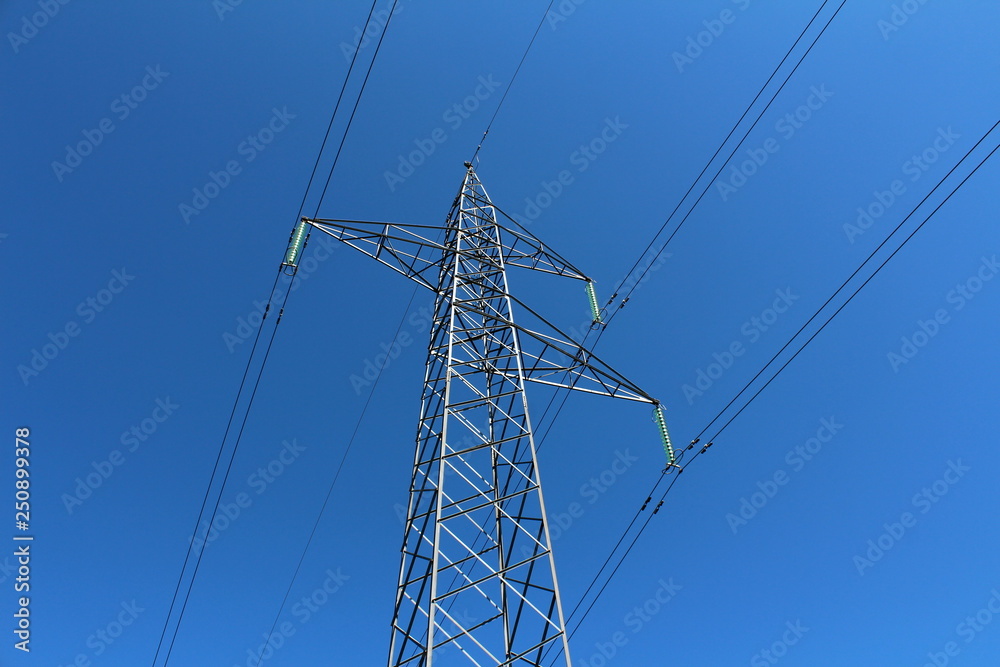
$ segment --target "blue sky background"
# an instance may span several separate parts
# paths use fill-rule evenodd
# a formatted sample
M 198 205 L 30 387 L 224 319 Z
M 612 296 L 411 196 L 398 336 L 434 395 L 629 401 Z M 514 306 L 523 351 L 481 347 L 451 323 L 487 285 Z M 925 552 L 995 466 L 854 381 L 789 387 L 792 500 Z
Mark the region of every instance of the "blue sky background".
M 2 140 L 4 313 L 3 487 L 13 536 L 13 430 L 30 426 L 32 447 L 32 653 L 15 651 L 10 629 L 16 602 L 10 555 L 1 556 L 2 665 L 150 665 L 249 350 L 239 325 L 266 299 L 348 62 L 341 48 L 364 23 L 368 2 L 244 2 L 221 14 L 209 0 L 170 3 L 66 3 L 34 31 L 25 26 L 45 2 L 2 3 Z M 997 314 L 1000 280 L 986 281 L 970 301 L 953 295 L 1000 252 L 996 205 L 997 158 L 988 161 L 688 470 L 572 641 L 575 665 L 758 665 L 776 642 L 781 665 L 902 665 L 995 663 L 1000 652 L 997 547 Z M 733 194 L 710 189 L 667 249 L 671 256 L 644 283 L 602 338 L 599 354 L 665 404 L 676 443 L 693 438 L 997 120 L 1000 7 L 991 1 L 905 3 L 848 1 L 739 151 L 739 163 L 773 137 L 779 149 Z M 574 179 L 531 223 L 531 230 L 596 279 L 602 300 L 625 274 L 813 14 L 819 2 L 590 2 L 544 24 L 480 155 L 479 174 L 496 204 L 516 215 L 566 168 Z M 288 303 L 222 501 L 252 501 L 207 550 L 169 664 L 241 666 L 269 628 L 368 394 L 351 383 L 391 340 L 413 289 L 405 279 L 344 248 L 327 251 L 315 235 L 305 255 L 314 258 Z M 402 1 L 389 29 L 320 212 L 324 216 L 437 224 L 442 222 L 503 87 L 455 127 L 443 115 L 490 77 L 506 86 L 546 4 Z M 405 503 L 426 344 L 419 313 L 431 296 L 418 292 L 403 327 L 415 340 L 386 369 L 281 618 L 295 631 L 264 665 L 384 664 L 402 527 L 395 508 Z M 554 541 L 565 606 L 571 610 L 660 472 L 662 453 L 646 407 L 574 395 L 540 449 L 547 504 L 553 516 L 584 508 Z M 587 320 L 587 304 L 578 283 L 512 273 L 511 285 L 565 330 Z M 390 190 L 384 174 L 440 127 L 448 137 L 405 181 Z M 904 188 L 879 219 L 851 242 L 843 229 L 898 178 Z M 237 172 L 200 213 L 186 221 L 179 208 L 232 160 Z M 893 369 L 888 357 L 942 308 L 945 322 L 910 361 Z M 699 397 L 682 390 L 736 341 L 746 349 Z M 903 229 L 911 231 L 998 141 L 994 133 Z M 599 135 L 608 119 L 626 127 L 583 172 L 573 153 Z M 114 127 L 70 173 L 52 168 L 104 120 Z M 807 102 L 814 86 L 833 93 L 791 136 L 775 124 Z M 772 305 L 778 289 L 798 297 L 759 338 L 742 327 Z M 810 462 L 785 457 L 816 434 L 825 418 L 843 426 Z M 156 414 L 157 399 L 178 406 L 131 452 L 120 438 Z M 725 11 L 729 24 L 680 69 L 673 58 Z M 308 617 L 293 605 L 322 586 L 329 570 L 348 579 Z M 113 456 L 122 463 L 80 504 L 66 505 L 79 483 Z M 777 491 L 735 535 L 727 518 L 763 486 Z M 906 164 L 950 130 L 954 142 L 913 181 Z M 278 458 L 287 440 L 305 448 L 268 484 L 252 475 Z M 655 597 L 662 580 L 681 588 L 640 625 L 631 613 Z M 584 492 L 621 455 L 638 459 L 600 493 Z M 259 151 L 240 144 L 270 124 L 276 110 L 285 115 L 272 142 Z M 123 604 L 143 610 L 110 645 L 96 633 L 114 628 Z M 66 343 L 35 376 L 22 373 L 51 338 Z M 150 90 L 125 118 L 119 101 L 145 79 Z M 869 568 L 856 562 L 881 538 L 892 547 Z M 913 11 L 896 31 L 879 29 L 900 4 Z M 119 294 L 102 293 L 117 270 L 133 277 Z M 915 518 L 901 537 L 882 536 L 907 511 Z M 932 504 L 914 498 L 935 484 L 947 492 Z M 604 663 L 599 650 L 618 634 L 624 641 Z M 550 395 L 530 387 L 536 419 Z M 950 463 L 969 469 L 945 482 Z M 359 76 L 348 85 L 347 104 L 358 94 Z

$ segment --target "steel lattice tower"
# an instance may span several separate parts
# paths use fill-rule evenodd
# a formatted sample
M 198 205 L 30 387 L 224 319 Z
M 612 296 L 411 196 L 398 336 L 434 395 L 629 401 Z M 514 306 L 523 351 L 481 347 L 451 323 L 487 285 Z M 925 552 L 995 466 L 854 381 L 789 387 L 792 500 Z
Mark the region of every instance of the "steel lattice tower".
M 525 385 L 534 382 L 653 404 L 655 416 L 663 423 L 659 403 L 552 326 L 508 291 L 507 267 L 515 266 L 586 281 L 596 321 L 600 319 L 590 279 L 521 227 L 503 225 L 470 163 L 466 163 L 467 173 L 444 226 L 435 226 L 304 218 L 293 233 L 285 264 L 294 269 L 310 227 L 323 231 L 435 292 L 435 301 L 405 528 L 389 658 L 389 667 L 447 665 L 541 665 L 544 651 L 562 647 L 566 666 L 570 665 L 568 642 L 548 527 Z M 516 306 L 519 317 L 536 320 L 538 331 L 515 324 L 513 312 Z M 673 459 L 668 437 L 664 440 L 670 464 Z

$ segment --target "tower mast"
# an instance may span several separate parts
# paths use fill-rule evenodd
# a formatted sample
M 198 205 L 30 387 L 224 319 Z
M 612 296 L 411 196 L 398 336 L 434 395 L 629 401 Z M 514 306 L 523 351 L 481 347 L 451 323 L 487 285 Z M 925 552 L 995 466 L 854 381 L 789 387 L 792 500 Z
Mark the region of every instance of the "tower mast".
M 390 667 L 439 667 L 451 665 L 542 665 L 542 654 L 552 647 L 561 647 L 567 667 L 571 662 L 525 386 L 533 382 L 652 404 L 662 419 L 659 403 L 543 319 L 508 291 L 507 267 L 520 267 L 584 281 L 594 303 L 592 281 L 523 228 L 504 226 L 471 164 L 466 163 L 466 176 L 444 226 L 304 218 L 293 233 L 285 263 L 294 270 L 308 226 L 323 231 L 433 291 L 435 299 L 410 488 L 388 663 Z M 519 317 L 534 320 L 530 329 L 514 321 L 515 308 Z

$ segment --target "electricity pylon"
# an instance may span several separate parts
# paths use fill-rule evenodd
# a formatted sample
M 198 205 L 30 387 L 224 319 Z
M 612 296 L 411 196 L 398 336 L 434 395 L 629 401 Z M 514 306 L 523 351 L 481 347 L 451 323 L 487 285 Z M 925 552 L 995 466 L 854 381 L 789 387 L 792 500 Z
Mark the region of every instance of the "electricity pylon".
M 659 403 L 544 320 L 508 291 L 507 267 L 520 267 L 585 281 L 595 320 L 601 320 L 591 280 L 523 228 L 500 225 L 497 214 L 471 164 L 466 163 L 467 173 L 444 226 L 437 226 L 303 218 L 293 232 L 284 265 L 294 272 L 309 230 L 319 229 L 411 279 L 436 294 L 430 336 L 388 662 L 391 667 L 449 665 L 541 665 L 542 654 L 551 647 L 562 648 L 566 666 L 570 665 L 569 648 L 524 385 L 532 382 L 653 404 L 670 466 L 674 459 Z M 521 317 L 534 318 L 544 333 L 514 323 L 515 303 Z

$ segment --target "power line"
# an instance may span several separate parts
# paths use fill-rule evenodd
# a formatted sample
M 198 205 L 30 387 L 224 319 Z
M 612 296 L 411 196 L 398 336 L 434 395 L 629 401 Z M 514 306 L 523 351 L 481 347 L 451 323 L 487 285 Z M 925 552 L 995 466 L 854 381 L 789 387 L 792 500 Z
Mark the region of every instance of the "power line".
M 775 92 L 711 179 L 707 183 L 701 193 L 670 235 L 665 243 L 658 251 L 656 257 L 659 257 L 710 189 L 712 184 L 716 180 L 759 122 L 841 10 L 847 0 L 842 0 L 841 4 L 837 7 Z M 825 0 L 813 16 L 737 122 L 660 228 L 619 285 L 605 307 L 610 306 L 623 286 L 647 253 L 699 181 L 769 84 L 827 4 L 829 0 Z M 617 308 L 609 313 L 608 324 L 627 302 L 649 270 L 648 266 L 634 282 Z
M 626 283 L 672 219 L 734 134 L 740 125 L 827 5 L 829 0 L 824 0 L 750 103 L 661 226 L 616 288 L 605 309 L 613 303 L 622 287 Z M 664 244 L 657 252 L 657 258 L 662 253 L 706 194 L 715 180 L 736 153 L 770 107 L 843 7 L 847 0 L 843 0 L 831 15 L 774 93 L 770 99 L 710 180 Z M 614 316 L 624 306 L 649 270 L 648 266 L 633 283 L 617 308 L 612 312 L 598 332 L 590 350 L 596 347 Z M 638 518 L 638 511 L 620 537 L 608 558 L 590 584 L 581 598 L 581 603 L 603 572 L 611 558 Z M 540 440 L 539 449 L 568 401 L 569 391 L 563 393 L 562 399 Z M 540 422 L 544 420 L 559 392 L 554 392 L 543 412 Z M 648 497 L 652 497 L 665 475 L 661 474 Z M 645 526 L 663 503 L 665 492 L 657 506 L 646 521 Z M 667 489 L 672 488 L 678 477 L 674 477 Z M 588 332 L 583 341 L 584 345 L 592 332 Z M 579 606 L 579 602 L 571 615 L 575 614 Z M 592 606 L 585 612 L 584 619 Z M 603 586 L 597 597 L 604 591 Z
M 362 410 L 355 425 L 347 446 L 342 456 L 324 500 L 299 559 L 280 606 L 265 640 L 265 649 L 276 628 L 305 558 L 325 512 L 346 460 L 355 441 L 361 425 L 366 415 L 372 399 L 386 366 L 384 363 L 379 368 Z M 393 341 L 397 339 L 419 287 L 415 286 L 394 334 Z M 254 665 L 259 665 L 263 655 L 263 648 Z
M 351 60 L 332 113 L 328 125 L 309 178 L 295 219 L 296 224 L 301 217 L 307 198 L 333 126 L 335 119 L 360 50 L 360 45 L 355 50 Z M 373 0 L 362 34 L 367 30 L 378 0 Z M 337 165 L 335 159 L 333 167 Z
M 336 153 L 333 162 L 312 218 L 318 217 L 320 208 L 331 181 L 333 173 L 338 162 L 348 133 L 352 124 L 375 62 L 392 18 L 395 13 L 398 0 L 394 0 L 384 27 L 378 41 L 364 78 L 359 92 Z M 371 16 L 370 12 L 369 21 Z
M 605 309 L 613 303 L 623 286 L 628 283 L 630 277 L 698 183 L 761 96 L 830 0 L 825 0 L 802 31 L 724 139 L 657 232 L 615 289 L 613 295 L 605 305 Z M 847 1 L 843 0 L 836 10 L 827 21 L 767 103 L 763 109 L 722 164 L 662 247 L 657 252 L 656 258 L 660 256 L 708 191 L 715 180 L 735 154 L 808 55 Z M 649 270 L 648 266 L 638 277 L 617 308 L 610 313 L 603 326 L 599 328 L 595 340 L 589 349 L 595 349 L 611 321 L 626 303 Z M 569 392 L 563 392 L 562 399 L 540 440 L 540 444 L 544 441 L 568 400 Z M 551 397 L 539 420 L 540 425 L 544 421 L 559 394 L 558 390 Z M 581 343 L 584 347 L 592 332 L 588 332 Z M 507 219 L 514 219 L 504 212 L 500 211 Z
M 284 309 L 291 292 L 290 288 L 286 292 L 273 329 L 252 389 L 229 461 L 208 523 L 209 527 L 214 523 L 218 510 L 235 458 L 264 369 L 266 365 Z M 167 647 L 164 663 L 164 667 L 168 664 L 183 618 L 202 560 L 208 545 L 207 540 L 201 546 L 190 581 L 188 585 L 175 627 Z M 223 439 L 223 448 L 226 443 Z M 196 526 L 195 537 L 197 533 Z
M 1000 120 L 998 123 L 991 127 L 981 138 L 947 173 L 935 187 L 928 192 L 928 193 L 917 205 L 894 229 L 868 256 L 848 278 L 844 280 L 842 284 L 837 289 L 793 335 L 770 359 L 761 369 L 737 394 L 721 411 L 707 424 L 697 436 L 699 440 L 711 427 L 716 421 L 720 419 L 723 415 L 743 394 L 765 371 L 781 354 L 809 325 L 833 300 L 859 273 L 889 241 L 916 212 L 934 193 L 944 182 L 969 156 L 972 152 L 976 150 L 983 141 L 1000 125 Z M 844 305 L 858 293 L 855 291 Z M 716 433 L 716 437 L 725 427 Z M 876 270 L 876 274 L 881 267 L 881 266 Z M 892 253 L 898 252 L 899 247 L 897 250 Z M 916 229 L 920 229 L 919 225 Z M 905 244 L 906 241 L 902 242 Z
M 347 446 L 338 466 L 323 503 L 312 528 L 308 539 L 303 549 L 278 611 L 267 635 L 267 641 L 271 638 L 280 619 L 281 614 L 300 571 L 306 555 L 331 498 L 347 458 L 356 440 L 357 435 L 367 413 L 369 406 L 385 369 L 385 365 L 381 365 L 378 370 L 361 412 L 355 425 Z M 409 300 L 404 309 L 393 336 L 392 341 L 397 339 L 419 289 L 419 285 L 414 287 Z M 255 664 L 259 666 L 263 651 Z
M 979 169 L 1000 147 L 1000 144 L 992 150 L 955 187 L 900 244 L 848 298 L 797 350 L 792 355 L 774 374 L 716 433 L 711 440 L 696 453 L 684 468 L 685 470 L 697 459 L 699 455 L 705 453 L 714 441 L 750 404 L 805 348 L 850 302 L 906 244 L 937 212 Z M 634 546 L 651 521 L 652 517 L 663 503 L 667 495 L 673 487 L 679 477 L 679 475 L 672 480 L 672 481 L 659 500 L 658 505 L 643 524 L 616 566 L 595 597 L 571 634 L 571 637 L 579 628 L 606 588 L 624 561 L 628 556 Z M 896 228 L 889 235 L 886 240 L 892 237 L 909 218 L 913 216 L 916 212 L 927 200 L 944 182 L 955 170 L 986 138 L 990 134 L 1000 125 L 1000 120 L 990 128 L 990 129 L 973 147 L 938 183 L 930 192 L 926 197 L 919 202 Z M 697 437 L 686 449 L 691 449 L 698 440 Z M 868 262 L 871 256 L 862 263 L 858 270 Z M 621 542 L 621 538 L 615 547 L 615 551 Z M 707 431 L 708 427 L 702 430 L 702 434 Z M 798 332 L 791 338 L 793 339 L 798 336 Z M 654 489 L 659 485 L 659 479 Z M 772 363 L 769 361 L 765 368 Z M 630 522 L 629 530 L 633 524 Z M 881 248 L 885 242 L 878 247 Z M 825 304 L 820 310 L 827 305 Z
M 193 536 L 196 540 L 197 534 L 220 463 L 228 436 L 251 365 L 270 306 L 268 303 L 261 322 L 258 328 L 230 415 L 208 485 L 206 489 L 193 532 Z M 180 574 L 175 588 L 154 657 L 153 664 L 155 666 L 173 611 L 182 582 L 184 573 L 187 569 L 191 554 L 193 544 L 193 540 L 187 550 Z M 280 276 L 280 270 L 271 288 L 273 292 Z
M 932 211 L 875 270 L 848 298 L 803 344 L 778 370 L 716 433 L 712 441 L 727 428 L 737 416 L 743 412 L 749 405 L 830 322 L 874 277 L 924 225 L 957 191 L 996 151 L 1000 148 L 1000 144 L 997 145 Z M 977 146 L 1000 124 L 999 120 L 976 145 Z M 974 150 L 975 146 L 962 159 L 959 164 Z M 890 237 L 901 227 L 902 223 L 891 233 Z M 904 221 L 916 212 L 916 207 Z M 940 186 L 944 179 L 934 188 L 934 191 Z M 923 204 L 927 197 L 925 197 L 917 207 Z M 949 171 L 945 178 L 953 172 Z
M 271 638 L 287 601 L 329 502 L 344 465 L 354 443 L 384 369 L 383 365 L 379 370 L 338 467 L 296 566 L 271 627 L 267 634 L 267 642 Z M 329 172 L 312 217 L 317 217 L 339 159 L 382 44 L 398 2 L 394 0 L 387 19 L 375 48 L 347 123 L 342 135 Z M 338 108 L 360 48 L 356 49 L 333 114 Z M 393 339 L 398 336 L 410 306 L 416 294 L 416 287 L 405 309 Z M 374 0 L 362 32 L 366 30 L 378 0 Z M 319 152 L 323 152 L 326 142 L 326 136 Z M 255 663 L 259 665 L 263 651 Z M 311 232 L 311 228 L 306 237 L 307 242 Z M 331 117 L 330 126 L 334 123 Z
M 555 0 L 550 1 L 544 13 L 515 70 L 513 75 L 504 92 L 470 161 L 471 162 L 475 161 L 482 146 L 515 80 L 528 54 L 531 49 L 546 18 Z
M 582 624 L 613 578 L 631 551 L 657 511 L 665 498 L 679 478 L 679 474 L 673 477 L 671 482 L 661 497 L 657 510 L 651 512 L 635 537 L 629 545 L 624 554 L 585 611 L 580 620 L 569 634 L 569 640 L 573 637 L 582 625 Z M 615 548 L 616 550 L 627 534 L 623 534 Z M 553 657 L 553 662 L 558 658 L 561 653 L 562 649 Z M 583 601 L 582 597 L 574 610 L 575 612 Z M 596 583 L 597 579 L 596 577 L 587 591 Z M 657 486 L 660 484 L 658 480 Z M 604 568 L 602 565 L 602 572 Z
M 189 546 L 168 611 L 167 617 L 154 656 L 153 664 L 155 665 L 161 650 L 163 643 L 191 555 L 191 551 L 197 536 L 212 487 L 214 483 L 239 401 L 242 394 L 264 324 L 270 309 L 270 301 L 266 307 L 253 344 L 222 441 L 195 525 L 192 542 Z M 307 183 L 296 217 L 300 218 L 330 134 L 360 49 L 357 49 L 353 56 L 333 110 L 323 139 Z M 291 290 L 287 291 L 259 371 L 235 446 L 231 455 L 223 482 L 213 509 L 211 524 L 215 517 L 242 434 L 250 408 L 273 342 L 284 306 Z M 179 617 L 170 641 L 164 664 L 168 661 L 177 635 L 203 554 L 207 544 L 203 544 L 196 562 L 194 572 L 185 594 Z M 373 0 L 365 25 L 366 30 L 373 15 L 377 0 Z M 280 268 L 269 293 L 273 293 L 281 274 Z M 336 165 L 335 158 L 331 173 Z M 340 148 L 344 145 L 342 138 Z M 337 159 L 340 152 L 338 148 Z M 322 194 L 319 201 L 322 202 Z

